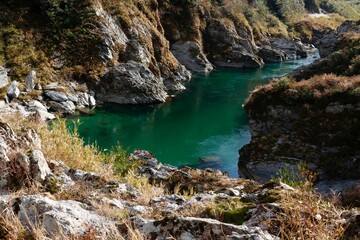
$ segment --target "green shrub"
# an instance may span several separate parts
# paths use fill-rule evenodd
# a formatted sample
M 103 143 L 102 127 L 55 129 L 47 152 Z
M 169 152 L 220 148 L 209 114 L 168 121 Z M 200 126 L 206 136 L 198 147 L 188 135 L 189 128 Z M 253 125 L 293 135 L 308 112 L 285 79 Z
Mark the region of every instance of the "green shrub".
M 281 78 L 277 80 L 275 80 L 272 86 L 277 90 L 285 90 L 290 89 L 292 84 L 292 80 L 291 79 L 287 77 L 282 77 L 284 78 Z

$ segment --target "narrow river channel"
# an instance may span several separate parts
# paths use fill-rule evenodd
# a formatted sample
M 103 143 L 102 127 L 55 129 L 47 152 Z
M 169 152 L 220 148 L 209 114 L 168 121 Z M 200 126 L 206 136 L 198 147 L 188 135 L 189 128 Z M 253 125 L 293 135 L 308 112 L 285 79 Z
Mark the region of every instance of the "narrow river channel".
M 95 143 L 103 149 L 110 149 L 118 144 L 129 151 L 140 148 L 151 151 L 157 159 L 164 163 L 168 163 L 177 166 L 182 166 L 186 165 L 201 168 L 210 167 L 226 171 L 233 177 L 237 177 L 238 149 L 250 141 L 247 116 L 241 105 L 257 85 L 267 83 L 270 79 L 284 75 L 301 66 L 309 64 L 318 56 L 314 55 L 302 60 L 292 61 L 279 64 L 269 64 L 261 69 L 249 70 L 241 70 L 223 69 L 215 71 L 208 75 L 195 75 L 192 81 L 188 83 L 186 91 L 177 95 L 174 99 L 166 103 L 158 105 L 136 106 L 113 106 L 96 109 L 95 114 L 90 116 L 81 116 L 77 118 L 81 121 L 79 128 L 80 136 L 84 138 L 87 143 Z

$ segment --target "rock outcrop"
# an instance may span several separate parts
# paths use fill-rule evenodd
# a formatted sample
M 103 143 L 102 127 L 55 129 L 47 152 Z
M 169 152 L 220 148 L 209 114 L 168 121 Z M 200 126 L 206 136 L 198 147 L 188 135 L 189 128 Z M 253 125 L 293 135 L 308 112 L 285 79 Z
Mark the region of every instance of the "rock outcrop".
M 266 86 L 256 89 L 245 103 L 244 107 L 250 118 L 249 122 L 252 138 L 251 142 L 240 150 L 239 174 L 260 181 L 265 181 L 278 173 L 279 169 L 288 169 L 289 174 L 298 175 L 300 167 L 314 183 L 318 182 L 319 190 L 325 193 L 324 184 L 335 191 L 345 193 L 351 184 L 357 185 L 360 174 L 359 129 L 360 125 L 358 121 L 360 110 L 358 89 L 360 85 L 359 73 L 356 69 L 359 43 L 358 30 L 358 22 L 345 22 L 337 31 L 324 37 L 322 41 L 327 42 L 328 50 L 320 49 L 320 54 L 327 57 L 319 60 L 311 65 L 296 71 L 290 76 L 295 79 L 287 78 L 275 80 Z M 333 73 L 346 76 L 327 75 L 323 73 Z M 344 184 L 339 184 L 342 180 Z
M 322 37 L 316 44 L 318 47 L 320 55 L 323 58 L 327 57 L 334 52 L 340 48 L 338 47 L 345 47 L 339 45 L 339 41 L 342 36 L 347 33 L 360 33 L 360 25 L 358 22 L 354 21 L 346 21 L 334 31 L 329 32 Z
M 193 41 L 188 41 L 186 42 L 176 42 L 171 45 L 171 50 L 174 55 L 178 60 L 180 62 L 188 69 L 196 73 L 201 73 L 205 74 L 211 72 L 213 69 L 213 67 L 209 60 L 208 60 L 201 47 L 197 42 Z
M 256 55 L 255 51 L 254 46 L 251 41 L 252 37 L 250 33 L 245 28 L 241 29 L 236 29 L 236 26 L 232 23 L 228 23 L 220 21 L 212 21 L 207 27 L 204 34 L 205 44 L 205 49 L 207 50 L 209 58 L 216 66 L 221 67 L 246 68 L 252 68 L 261 67 L 263 63 L 262 59 Z M 243 34 L 240 37 L 239 33 Z
M 106 102 L 111 102 L 121 104 L 136 104 L 145 103 L 164 102 L 167 97 L 166 89 L 164 85 L 162 77 L 156 77 L 148 68 L 137 62 L 130 61 L 124 64 L 122 64 L 110 70 L 105 76 L 102 84 L 102 88 L 100 96 L 101 101 Z
M 335 30 L 323 35 L 323 37 L 318 40 L 316 44 L 318 46 L 320 55 L 322 58 L 310 65 L 294 71 L 290 76 L 298 80 L 307 79 L 315 75 L 324 74 L 332 74 L 350 76 L 360 74 L 360 71 L 358 67 L 358 62 L 357 58 L 359 54 L 358 45 L 359 47 L 359 38 L 360 26 L 358 22 L 352 21 L 346 21 Z

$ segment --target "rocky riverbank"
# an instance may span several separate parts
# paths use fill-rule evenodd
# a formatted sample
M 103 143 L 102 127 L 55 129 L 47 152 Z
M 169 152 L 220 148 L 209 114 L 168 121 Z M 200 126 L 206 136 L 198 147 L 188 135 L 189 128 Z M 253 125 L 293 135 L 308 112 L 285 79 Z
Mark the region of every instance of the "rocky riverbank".
M 300 39 L 290 37 L 286 31 L 276 34 L 267 33 L 272 29 L 257 30 L 259 26 L 252 23 L 258 16 L 255 9 L 260 8 L 270 17 L 271 13 L 263 3 L 247 6 L 253 11 L 253 16 L 245 16 L 242 12 L 244 6 L 228 3 L 202 4 L 194 4 L 188 1 L 177 2 L 171 1 L 150 1 L 137 4 L 133 1 L 123 2 L 92 1 L 88 0 L 80 3 L 64 0 L 59 2 L 36 0 L 16 2 L 10 1 L 1 3 L 0 8 L 5 14 L 0 17 L 0 64 L 8 69 L 1 68 L 1 78 L 2 98 L 26 100 L 38 100 L 50 111 L 68 114 L 84 107 L 92 107 L 97 103 L 144 104 L 164 102 L 168 96 L 185 89 L 185 83 L 191 79 L 191 72 L 200 73 L 207 73 L 218 67 L 247 68 L 256 68 L 268 63 L 306 57 L 308 52 L 316 49 L 310 44 L 303 44 Z M 280 21 L 273 19 L 273 30 L 282 31 L 283 26 Z M 22 20 L 16 20 L 17 11 L 23 12 Z M 258 18 L 260 24 L 268 24 L 264 19 Z M 6 71 L 11 80 L 6 80 Z

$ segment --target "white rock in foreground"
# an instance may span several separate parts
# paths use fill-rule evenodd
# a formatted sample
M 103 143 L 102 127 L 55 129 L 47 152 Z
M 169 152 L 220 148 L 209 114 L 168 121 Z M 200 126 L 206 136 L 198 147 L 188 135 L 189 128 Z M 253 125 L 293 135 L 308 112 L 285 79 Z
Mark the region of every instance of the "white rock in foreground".
M 43 227 L 50 236 L 61 236 L 61 234 L 77 236 L 85 233 L 89 231 L 89 229 L 94 229 L 101 230 L 104 235 L 112 229 L 114 229 L 114 224 L 105 218 L 91 211 L 85 209 L 85 205 L 78 202 L 69 200 L 65 201 L 55 201 L 43 196 L 35 195 L 29 195 L 20 197 L 14 200 L 13 207 L 22 224 L 26 226 L 38 226 Z

